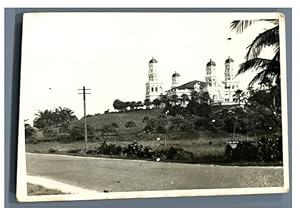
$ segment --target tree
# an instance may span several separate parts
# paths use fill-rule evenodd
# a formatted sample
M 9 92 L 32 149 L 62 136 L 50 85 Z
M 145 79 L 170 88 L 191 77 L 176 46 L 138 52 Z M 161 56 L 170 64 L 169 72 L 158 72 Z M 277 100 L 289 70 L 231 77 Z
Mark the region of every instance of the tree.
M 57 107 L 54 111 L 46 109 L 45 111 L 41 111 L 39 110 L 37 114 L 34 115 L 38 116 L 34 119 L 34 127 L 36 127 L 40 129 L 43 129 L 47 127 L 53 126 L 57 126 L 63 128 L 65 128 L 69 126 L 70 122 L 71 122 L 78 119 L 77 118 L 72 110 L 67 108 Z
M 191 94 L 191 101 L 198 103 L 199 103 L 200 99 L 200 95 L 199 92 L 195 91 L 192 91 Z
M 114 122 L 111 124 L 112 127 L 116 129 L 119 128 L 118 124 Z
M 160 101 L 157 97 L 153 102 L 153 104 L 156 108 L 160 108 L 159 107 L 161 104 L 161 99 Z
M 144 101 L 144 106 L 145 104 L 146 108 L 149 108 L 152 103 L 151 103 L 150 99 L 146 98 Z
M 243 90 L 237 89 L 239 90 L 236 90 L 233 96 L 233 101 L 237 103 L 238 103 L 239 106 L 246 101 L 246 97 L 245 92 L 241 91 Z
M 247 53 L 245 57 L 245 62 L 241 64 L 237 74 L 241 74 L 252 69 L 257 70 L 257 74 L 255 76 L 249 84 L 251 86 L 257 82 L 263 84 L 271 80 L 272 84 L 274 81 L 276 85 L 280 86 L 280 60 L 279 37 L 279 23 L 278 19 L 264 19 L 262 20 L 236 20 L 231 23 L 231 29 L 236 31 L 237 33 L 241 33 L 247 28 L 253 24 L 257 22 L 268 22 L 272 24 L 272 27 L 260 33 L 247 48 L 248 49 Z M 261 58 L 260 55 L 262 50 L 267 47 L 273 47 L 274 51 L 273 58 L 269 59 Z
M 130 129 L 130 130 L 134 127 L 136 127 L 136 123 L 133 121 L 128 121 L 127 123 L 126 121 L 125 127 Z
M 130 102 L 127 102 L 127 103 L 130 108 L 130 110 L 135 110 L 137 106 L 137 103 L 134 101 Z
M 139 100 L 136 104 L 137 109 L 141 109 L 139 108 L 143 107 L 143 103 L 140 101 Z
M 175 94 L 171 96 L 171 100 L 173 104 L 173 105 L 177 105 L 179 101 L 179 98 L 177 94 Z
M 169 106 L 170 104 L 170 100 L 167 95 L 160 95 L 160 99 L 163 104 L 165 104 L 165 106 Z
M 190 100 L 188 95 L 186 94 L 182 94 L 181 97 L 181 103 L 184 107 L 186 105 L 186 101 L 187 102 Z
M 210 96 L 208 92 L 206 91 L 204 92 L 199 93 L 199 97 L 202 103 L 207 104 L 209 104 L 210 100 Z
M 38 128 L 41 129 L 45 128 L 45 127 L 54 125 L 55 119 L 53 113 L 53 111 L 47 109 L 44 111 L 39 110 L 38 113 L 34 114 L 36 115 L 36 117 L 33 122 L 33 126 Z
M 32 128 L 30 124 L 25 124 L 25 140 L 27 141 L 31 141 L 35 138 L 36 132 L 33 127 Z
M 70 138 L 73 142 L 74 141 L 84 140 L 85 133 L 84 128 L 84 124 L 80 123 L 80 124 L 73 126 L 70 130 Z M 87 126 L 87 131 L 88 139 L 93 140 L 95 137 L 95 130 L 92 126 L 88 125 Z
M 150 117 L 148 116 L 144 116 L 143 121 L 141 122 L 146 123 L 149 119 L 150 121 Z
M 118 125 L 115 124 L 117 123 L 113 123 L 109 125 L 104 125 L 99 131 L 103 132 L 102 133 L 102 134 L 106 134 L 107 135 L 111 133 L 116 133 L 117 131 Z
M 126 110 L 127 106 L 126 103 L 118 99 L 116 99 L 115 101 L 114 99 L 113 105 L 114 109 L 119 110 L 117 111 L 122 111 Z

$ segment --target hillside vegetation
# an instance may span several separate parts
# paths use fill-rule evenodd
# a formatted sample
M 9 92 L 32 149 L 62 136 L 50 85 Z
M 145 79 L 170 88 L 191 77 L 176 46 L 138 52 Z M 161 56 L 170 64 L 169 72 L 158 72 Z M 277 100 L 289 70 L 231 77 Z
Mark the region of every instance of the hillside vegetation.
M 163 109 L 152 109 L 150 110 L 139 110 L 123 112 L 119 112 L 102 114 L 94 116 L 91 116 L 87 117 L 87 124 L 95 128 L 95 129 L 99 129 L 103 127 L 105 125 L 109 125 L 113 123 L 117 123 L 120 131 L 128 132 L 130 129 L 126 128 L 125 124 L 129 121 L 132 121 L 136 123 L 136 127 L 132 128 L 132 132 L 136 132 L 141 131 L 144 129 L 145 125 L 143 122 L 144 117 L 147 116 L 151 118 L 155 118 L 159 116 L 161 114 L 162 110 Z M 74 125 L 81 124 L 84 120 L 82 119 L 74 123 Z

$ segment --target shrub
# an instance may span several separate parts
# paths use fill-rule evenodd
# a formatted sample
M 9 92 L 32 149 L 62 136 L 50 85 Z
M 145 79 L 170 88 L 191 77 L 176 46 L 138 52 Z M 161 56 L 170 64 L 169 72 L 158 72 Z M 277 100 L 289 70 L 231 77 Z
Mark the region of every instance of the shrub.
M 50 153 L 56 153 L 57 151 L 57 149 L 51 148 L 47 151 Z
M 243 142 L 238 143 L 236 147 L 234 148 L 229 144 L 226 145 L 225 152 L 225 157 L 226 161 L 231 162 L 251 161 L 256 161 L 258 160 L 257 155 L 258 147 L 252 142 L 247 141 L 243 141 Z
M 81 149 L 74 149 L 72 150 L 68 150 L 67 153 L 74 153 L 75 154 L 81 152 Z
M 263 137 L 258 140 L 258 156 L 259 160 L 264 161 L 282 161 L 283 157 L 282 152 L 282 136 L 273 136 L 266 138 L 267 137 Z
M 126 147 L 123 150 L 123 151 L 128 157 L 139 158 L 145 159 L 148 158 L 152 158 L 153 156 L 153 151 L 151 147 L 140 145 L 139 146 L 137 142 L 133 142 L 135 143 L 130 144 Z
M 121 146 L 117 146 L 112 144 L 108 144 L 107 141 L 104 141 L 102 145 L 96 149 L 96 153 L 98 154 L 113 155 L 119 155 L 123 152 L 123 148 Z
M 82 124 L 74 126 L 70 130 L 70 134 L 68 140 L 69 141 L 75 141 L 84 140 L 85 133 L 84 129 L 84 125 Z M 95 130 L 92 126 L 88 125 L 87 126 L 87 135 L 89 140 L 94 140 L 95 138 Z

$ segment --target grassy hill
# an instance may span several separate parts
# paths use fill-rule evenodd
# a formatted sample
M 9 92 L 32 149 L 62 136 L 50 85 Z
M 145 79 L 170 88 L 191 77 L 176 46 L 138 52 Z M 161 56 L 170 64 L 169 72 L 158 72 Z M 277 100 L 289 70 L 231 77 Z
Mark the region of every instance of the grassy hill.
M 136 127 L 132 128 L 132 132 L 135 132 L 140 131 L 144 129 L 145 125 L 143 122 L 143 118 L 148 115 L 150 118 L 154 118 L 160 115 L 162 111 L 162 109 L 153 109 L 151 110 L 139 110 L 124 112 L 119 112 L 103 114 L 87 117 L 87 124 L 95 128 L 95 129 L 99 129 L 103 127 L 105 125 L 109 125 L 113 123 L 117 123 L 120 131 L 129 131 L 129 129 L 125 127 L 126 122 L 130 121 L 134 121 L 136 123 Z M 82 119 L 75 123 L 77 124 L 80 123 L 83 123 L 83 119 Z

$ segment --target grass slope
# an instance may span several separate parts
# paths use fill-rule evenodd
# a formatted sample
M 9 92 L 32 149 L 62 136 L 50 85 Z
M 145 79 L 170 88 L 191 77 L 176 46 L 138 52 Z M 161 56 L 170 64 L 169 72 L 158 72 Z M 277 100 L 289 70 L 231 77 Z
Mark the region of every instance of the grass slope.
M 103 114 L 100 115 L 87 117 L 87 124 L 97 129 L 101 129 L 104 125 L 108 125 L 113 123 L 117 123 L 120 131 L 129 131 L 129 129 L 125 127 L 126 122 L 130 121 L 134 121 L 136 123 L 136 127 L 132 128 L 132 132 L 141 131 L 145 126 L 144 122 L 143 124 L 143 119 L 145 116 L 149 116 L 150 118 L 154 118 L 160 115 L 162 111 L 162 109 L 153 109 L 151 110 L 140 110 L 124 112 L 119 112 Z M 83 123 L 83 119 L 81 119 L 75 124 L 82 123 Z

